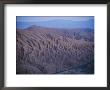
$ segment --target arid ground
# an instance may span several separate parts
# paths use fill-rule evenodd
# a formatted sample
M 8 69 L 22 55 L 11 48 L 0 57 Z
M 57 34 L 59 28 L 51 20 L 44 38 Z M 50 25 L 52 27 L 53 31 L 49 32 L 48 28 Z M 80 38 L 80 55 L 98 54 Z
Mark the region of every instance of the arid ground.
M 33 25 L 23 30 L 17 29 L 16 34 L 16 74 L 94 74 L 94 30 L 88 29 L 66 29 L 48 28 L 42 27 Z

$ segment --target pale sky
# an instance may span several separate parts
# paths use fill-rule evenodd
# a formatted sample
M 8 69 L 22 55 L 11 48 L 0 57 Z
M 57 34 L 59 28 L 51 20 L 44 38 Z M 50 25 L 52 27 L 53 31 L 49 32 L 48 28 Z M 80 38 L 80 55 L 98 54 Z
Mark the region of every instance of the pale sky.
M 57 19 L 60 20 L 58 19 L 62 20 L 66 20 L 79 21 L 85 21 L 95 18 L 92 16 L 17 16 L 16 20 L 17 18 L 17 22 L 35 22 L 44 21 L 57 20 Z

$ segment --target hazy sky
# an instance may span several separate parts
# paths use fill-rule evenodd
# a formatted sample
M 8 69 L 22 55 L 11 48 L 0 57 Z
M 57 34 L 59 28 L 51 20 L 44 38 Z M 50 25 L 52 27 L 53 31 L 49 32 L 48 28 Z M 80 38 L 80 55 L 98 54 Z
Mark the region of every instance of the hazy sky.
M 34 22 L 45 21 L 58 20 L 56 19 L 62 20 L 66 20 L 79 21 L 86 21 L 91 19 L 95 19 L 94 18 L 93 16 L 60 16 L 62 17 L 58 16 L 57 17 L 55 16 L 17 16 L 17 21 L 20 22 Z
M 57 28 L 90 28 L 94 29 L 94 16 L 17 16 L 16 18 L 16 22 L 17 28 L 26 28 L 32 26 L 30 25 L 35 25 L 44 27 Z

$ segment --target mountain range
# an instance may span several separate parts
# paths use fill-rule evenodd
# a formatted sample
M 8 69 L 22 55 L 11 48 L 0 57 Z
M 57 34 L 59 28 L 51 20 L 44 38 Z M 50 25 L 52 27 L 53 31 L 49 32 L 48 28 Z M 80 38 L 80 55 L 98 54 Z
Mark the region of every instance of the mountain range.
M 61 28 L 59 29 L 63 28 L 64 30 L 64 28 L 68 29 L 79 28 L 83 28 L 81 29 L 86 28 L 94 29 L 94 20 L 92 19 L 85 21 L 79 21 L 65 20 L 61 20 L 57 19 L 59 20 L 53 20 L 45 21 L 41 21 L 37 22 L 39 21 L 33 22 L 25 22 L 21 21 L 23 22 L 17 21 L 16 24 L 17 28 L 19 28 L 23 29 L 31 26 L 32 25 L 36 25 L 44 27 L 53 28 Z

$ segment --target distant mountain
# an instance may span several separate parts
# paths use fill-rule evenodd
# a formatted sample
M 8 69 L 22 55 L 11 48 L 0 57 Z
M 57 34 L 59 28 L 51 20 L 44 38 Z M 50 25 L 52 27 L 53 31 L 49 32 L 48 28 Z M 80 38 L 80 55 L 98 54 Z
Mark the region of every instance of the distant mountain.
M 85 30 L 77 29 L 79 30 L 71 30 L 61 29 L 50 28 L 46 28 L 39 26 L 34 25 L 24 30 L 17 30 L 16 33 L 16 73 L 19 74 L 94 74 L 94 33 L 92 29 L 90 32 L 89 32 Z
M 57 19 L 59 20 L 52 20 L 46 21 L 32 22 L 17 22 L 17 28 L 26 28 L 32 25 L 36 25 L 44 27 L 53 28 L 61 28 L 59 29 L 63 28 L 64 30 L 64 28 L 68 29 L 77 28 L 83 28 L 81 29 L 86 28 L 94 29 L 94 20 L 92 19 L 85 21 L 79 21 L 65 20 L 61 20 Z

